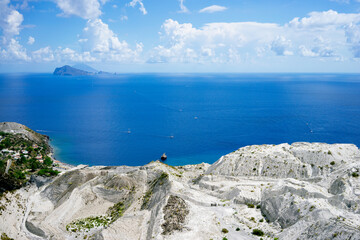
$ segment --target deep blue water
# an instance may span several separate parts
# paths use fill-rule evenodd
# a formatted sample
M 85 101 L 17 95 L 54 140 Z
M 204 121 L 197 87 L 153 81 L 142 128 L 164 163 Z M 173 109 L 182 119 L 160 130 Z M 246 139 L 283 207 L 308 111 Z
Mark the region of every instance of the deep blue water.
M 165 75 L 147 74 L 127 74 L 110 77 L 61 77 L 48 74 L 1 74 L 0 79 L 0 121 L 14 121 L 24 124 L 33 129 L 50 136 L 58 159 L 72 164 L 109 165 L 142 165 L 159 158 L 164 151 L 169 157 L 166 163 L 174 165 L 216 161 L 220 156 L 246 145 L 257 144 L 275 144 L 300 141 L 336 143 L 353 143 L 360 146 L 360 75 L 282 74 L 245 74 L 241 75 L 207 74 Z

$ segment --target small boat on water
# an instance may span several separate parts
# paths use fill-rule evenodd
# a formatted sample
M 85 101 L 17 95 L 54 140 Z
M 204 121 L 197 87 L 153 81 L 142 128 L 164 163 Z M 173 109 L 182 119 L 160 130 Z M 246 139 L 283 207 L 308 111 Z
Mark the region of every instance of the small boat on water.
M 163 153 L 162 157 L 161 155 L 161 160 L 164 161 L 168 158 L 167 157 L 165 153 Z

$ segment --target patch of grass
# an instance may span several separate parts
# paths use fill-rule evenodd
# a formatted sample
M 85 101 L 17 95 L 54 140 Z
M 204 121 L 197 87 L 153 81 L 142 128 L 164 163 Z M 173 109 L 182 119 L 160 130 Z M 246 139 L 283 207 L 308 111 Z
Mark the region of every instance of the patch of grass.
M 109 225 L 111 221 L 111 218 L 107 216 L 94 216 L 96 217 L 91 216 L 83 219 L 76 220 L 65 226 L 67 231 L 75 232 L 89 230 L 96 227 L 104 227 Z
M 114 205 L 108 209 L 108 214 L 104 216 L 105 215 L 99 216 L 93 216 L 82 219 L 79 219 L 74 221 L 67 225 L 66 226 L 66 230 L 70 232 L 73 232 L 86 231 L 96 227 L 106 227 L 108 226 L 122 216 L 124 211 L 125 211 L 125 206 L 123 202 L 119 202 Z

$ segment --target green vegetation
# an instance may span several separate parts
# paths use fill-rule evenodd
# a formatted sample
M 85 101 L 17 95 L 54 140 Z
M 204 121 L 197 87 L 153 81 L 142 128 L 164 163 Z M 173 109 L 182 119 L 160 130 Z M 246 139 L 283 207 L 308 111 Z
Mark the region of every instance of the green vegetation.
M 0 132 L 2 139 L 0 142 L 0 194 L 3 192 L 17 189 L 22 187 L 29 180 L 31 175 L 35 174 L 49 177 L 58 175 L 59 172 L 52 169 L 53 162 L 49 156 L 47 156 L 51 151 L 50 147 L 47 142 L 47 138 L 44 136 L 31 131 L 36 135 L 39 140 L 33 141 L 26 138 L 21 134 L 16 134 Z M 8 172 L 6 174 L 6 169 L 9 164 Z
M 332 161 L 331 163 L 330 161 L 330 165 L 333 165 L 331 166 L 335 165 L 335 161 Z
M 225 234 L 229 232 L 226 228 L 224 228 L 221 230 L 223 231 L 221 232 Z
M 159 185 L 163 185 L 166 181 L 168 178 L 168 174 L 164 172 L 162 172 L 162 174 L 151 182 L 148 190 L 145 194 L 143 198 L 143 203 L 141 207 L 141 209 L 145 209 L 148 205 L 151 199 L 153 192 L 154 188 Z
M 95 217 L 90 217 L 82 219 L 77 220 L 70 223 L 71 224 L 66 225 L 66 230 L 68 231 L 75 232 L 89 230 L 96 227 L 103 227 L 108 226 L 111 220 L 112 219 L 106 216 L 97 216 Z
M 123 216 L 123 212 L 127 209 L 126 208 L 123 202 L 121 202 L 117 203 L 108 209 L 107 214 L 108 215 L 102 216 L 93 216 L 82 219 L 79 219 L 74 221 L 67 225 L 66 226 L 66 230 L 70 232 L 88 231 L 89 230 L 96 227 L 106 227 L 108 226 L 122 216 Z
M 14 239 L 9 237 L 4 233 L 2 233 L 1 236 L 1 240 L 14 240 Z
M 254 208 L 255 207 L 254 204 L 249 203 L 247 204 L 248 208 Z
M 240 231 L 240 230 L 239 226 L 237 229 L 236 227 L 236 231 Z
M 253 229 L 252 234 L 258 236 L 264 236 L 264 232 L 261 230 L 257 229 Z
M 45 177 L 57 176 L 60 172 L 56 170 L 54 170 L 50 168 L 42 168 L 44 169 L 40 169 L 37 174 L 40 176 L 47 176 Z
M 352 175 L 352 177 L 356 177 L 354 178 L 358 177 L 359 177 L 359 176 L 358 172 L 353 172 Z

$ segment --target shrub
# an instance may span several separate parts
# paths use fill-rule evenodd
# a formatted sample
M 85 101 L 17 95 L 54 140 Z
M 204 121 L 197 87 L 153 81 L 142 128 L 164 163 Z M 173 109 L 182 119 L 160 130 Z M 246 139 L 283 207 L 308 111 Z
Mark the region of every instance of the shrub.
M 221 232 L 225 234 L 229 232 L 226 228 L 224 228 L 221 230 L 223 231 Z
M 249 204 L 246 205 L 250 208 L 254 208 L 255 207 L 254 204 L 249 203 Z
M 264 232 L 262 230 L 258 229 L 253 229 L 252 234 L 258 236 L 264 236 Z
M 330 165 L 335 165 L 335 161 L 331 161 L 333 162 L 330 162 Z
M 240 231 L 240 230 L 239 226 L 237 229 L 236 227 L 236 231 Z
M 41 176 L 46 176 L 48 177 L 52 176 L 56 176 L 61 172 L 51 169 L 48 168 L 44 168 L 40 170 L 37 174 Z
M 352 177 L 359 177 L 359 174 L 357 172 L 353 172 L 352 175 Z

